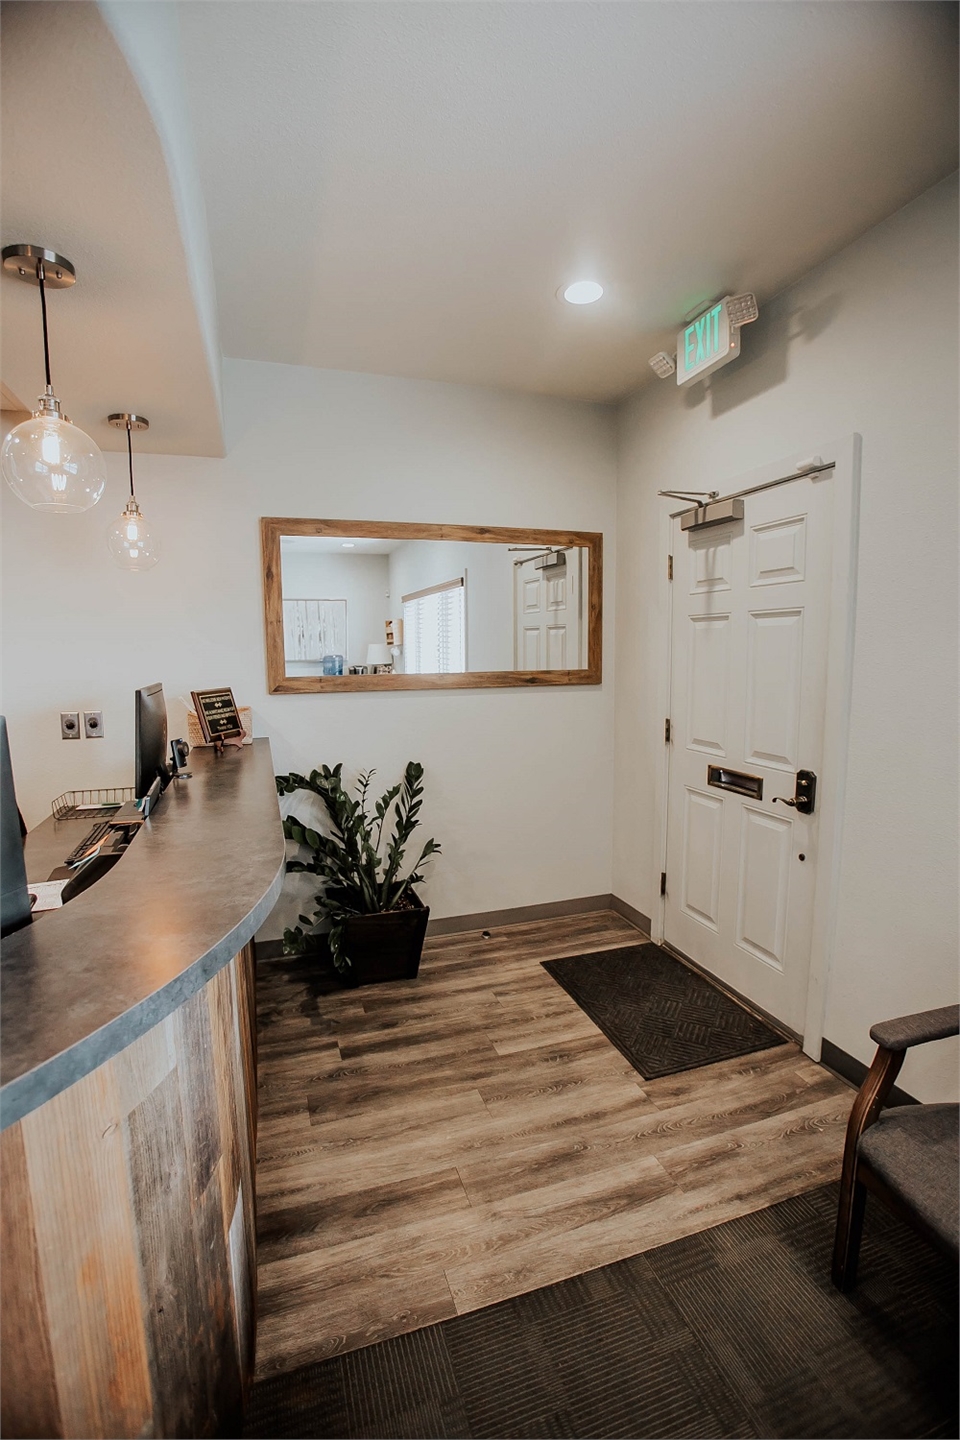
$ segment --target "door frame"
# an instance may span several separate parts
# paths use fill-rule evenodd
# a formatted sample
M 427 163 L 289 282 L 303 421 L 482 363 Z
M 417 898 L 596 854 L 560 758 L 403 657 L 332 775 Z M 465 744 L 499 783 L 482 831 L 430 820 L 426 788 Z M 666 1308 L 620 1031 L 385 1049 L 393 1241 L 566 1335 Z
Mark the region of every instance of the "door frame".
M 817 1062 L 820 1057 L 828 986 L 833 957 L 839 892 L 839 872 L 846 793 L 850 706 L 852 691 L 858 562 L 861 436 L 855 433 L 815 449 L 816 461 L 832 468 L 834 485 L 833 532 L 823 736 L 823 772 L 836 780 L 820 792 L 820 828 L 803 1045 L 804 1052 Z M 661 626 L 659 699 L 663 718 L 669 716 L 672 679 L 673 584 L 668 577 L 668 558 L 671 552 L 673 518 L 687 507 L 669 499 L 661 509 L 659 547 L 660 576 L 659 591 Z M 795 454 L 734 477 L 719 487 L 721 496 L 771 484 L 813 464 L 810 453 Z M 660 856 L 661 872 L 666 871 L 670 747 L 665 743 L 657 778 L 655 853 Z M 660 895 L 653 916 L 654 941 L 664 942 L 665 898 Z M 699 476 L 694 485 L 717 484 L 711 476 Z

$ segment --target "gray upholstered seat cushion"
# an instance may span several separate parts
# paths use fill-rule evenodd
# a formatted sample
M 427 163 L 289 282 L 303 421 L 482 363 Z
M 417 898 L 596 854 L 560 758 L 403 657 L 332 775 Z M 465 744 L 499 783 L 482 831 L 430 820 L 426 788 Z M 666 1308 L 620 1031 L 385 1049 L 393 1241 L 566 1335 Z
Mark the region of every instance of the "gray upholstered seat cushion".
M 958 1232 L 960 1228 L 960 1106 L 953 1104 L 923 1104 L 903 1106 L 884 1112 L 875 1124 L 866 1130 L 859 1142 L 858 1154 L 901 1200 L 911 1207 L 954 1252 L 958 1252 Z

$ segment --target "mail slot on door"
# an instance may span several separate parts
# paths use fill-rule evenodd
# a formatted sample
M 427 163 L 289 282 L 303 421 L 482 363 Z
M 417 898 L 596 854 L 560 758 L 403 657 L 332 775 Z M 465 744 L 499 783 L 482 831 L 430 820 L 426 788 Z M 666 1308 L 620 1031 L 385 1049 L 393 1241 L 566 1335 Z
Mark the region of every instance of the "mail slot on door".
M 758 800 L 762 800 L 763 792 L 763 777 L 756 776 L 714 765 L 707 765 L 707 781 L 708 785 L 737 793 Z

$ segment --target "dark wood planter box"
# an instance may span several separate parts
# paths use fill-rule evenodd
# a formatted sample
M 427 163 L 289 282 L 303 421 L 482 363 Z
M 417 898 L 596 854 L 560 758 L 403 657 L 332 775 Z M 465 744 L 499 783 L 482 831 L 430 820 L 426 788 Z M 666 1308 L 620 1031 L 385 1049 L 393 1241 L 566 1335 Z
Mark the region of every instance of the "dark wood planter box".
M 414 895 L 415 908 L 351 917 L 346 924 L 343 940 L 343 951 L 351 962 L 349 969 L 339 977 L 348 985 L 359 985 L 417 977 L 430 910 Z

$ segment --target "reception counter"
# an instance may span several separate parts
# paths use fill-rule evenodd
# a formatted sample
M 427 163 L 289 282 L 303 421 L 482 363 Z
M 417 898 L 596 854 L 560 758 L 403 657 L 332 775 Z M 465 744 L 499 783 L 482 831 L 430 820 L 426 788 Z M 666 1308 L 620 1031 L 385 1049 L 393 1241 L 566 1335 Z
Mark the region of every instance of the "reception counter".
M 92 888 L 3 941 L 0 987 L 2 994 L 2 1210 L 0 1391 L 4 1436 L 194 1436 L 238 1433 L 242 1396 L 253 1363 L 255 1264 L 254 1182 L 256 1111 L 255 1016 L 252 937 L 276 902 L 283 879 L 283 840 L 268 741 L 246 748 L 191 753 L 192 779 L 174 781 L 119 863 Z M 26 851 L 28 880 L 43 879 L 63 858 L 92 822 L 48 820 L 30 835 Z

